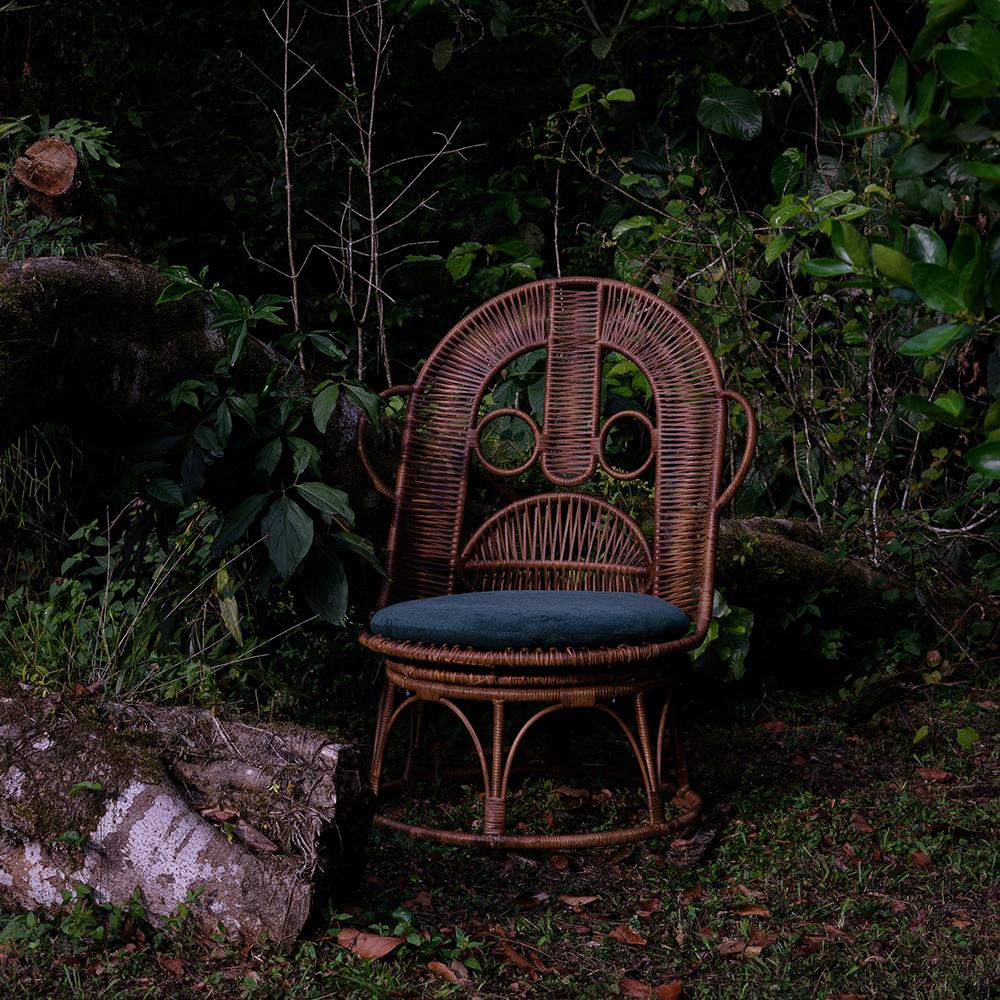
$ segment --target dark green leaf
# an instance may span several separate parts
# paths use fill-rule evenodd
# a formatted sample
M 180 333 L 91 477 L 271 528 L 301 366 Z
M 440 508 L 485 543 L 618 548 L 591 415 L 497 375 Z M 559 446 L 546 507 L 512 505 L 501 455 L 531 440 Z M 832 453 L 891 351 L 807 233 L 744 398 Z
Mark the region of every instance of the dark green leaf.
M 885 88 L 898 113 L 903 107 L 906 99 L 908 85 L 908 70 L 907 61 L 904 56 L 898 56 L 894 62 L 887 79 Z
M 348 587 L 343 565 L 339 557 L 332 553 L 323 553 L 322 558 L 318 555 L 310 560 L 302 576 L 302 593 L 313 612 L 322 620 L 335 625 L 342 624 L 347 609 Z
M 145 491 L 146 495 L 157 502 L 181 508 L 185 506 L 181 488 L 177 483 L 165 478 L 150 479 L 145 484 Z
M 938 81 L 936 73 L 931 69 L 920 81 L 915 89 L 909 112 L 909 128 L 918 129 L 926 122 L 930 114 L 937 91 Z
M 949 155 L 948 151 L 941 152 L 932 150 L 925 143 L 919 143 L 907 149 L 893 161 L 891 172 L 892 176 L 900 179 L 921 176 L 942 163 Z
M 821 48 L 822 56 L 825 62 L 832 66 L 836 66 L 840 61 L 843 56 L 845 49 L 845 43 L 842 41 L 827 41 L 822 44 Z
M 604 60 L 610 52 L 612 45 L 611 39 L 601 36 L 592 39 L 590 45 L 592 52 L 598 60 Z
M 915 395 L 906 395 L 900 400 L 900 404 L 905 408 L 950 426 L 961 426 L 964 422 L 961 418 L 964 407 L 958 407 L 956 400 L 946 400 L 947 405 L 939 405 L 940 401 L 931 401 Z
M 909 356 L 930 356 L 938 353 L 972 333 L 973 328 L 965 324 L 946 324 L 927 329 L 902 343 L 898 348 L 899 353 Z
M 907 288 L 912 288 L 912 262 L 904 254 L 890 247 L 874 243 L 871 248 L 871 254 L 875 265 L 879 272 L 891 281 Z
M 863 270 L 869 267 L 868 245 L 864 236 L 848 221 L 836 221 L 832 223 L 831 236 L 831 243 L 838 258 L 856 269 Z
M 931 46 L 948 27 L 960 20 L 965 13 L 972 7 L 972 0 L 946 0 L 941 5 L 931 9 L 926 19 L 925 24 L 914 43 L 910 55 L 913 60 L 924 58 Z
M 435 69 L 439 72 L 444 70 L 451 60 L 454 53 L 454 43 L 452 39 L 448 38 L 440 40 L 436 43 L 432 51 L 432 62 Z
M 712 131 L 737 139 L 746 140 L 756 138 L 760 133 L 762 125 L 762 115 L 760 107 L 755 97 L 750 91 L 737 87 L 718 87 L 708 92 L 702 99 L 697 110 L 698 121 L 704 126 Z
M 968 464 L 980 474 L 991 479 L 1000 479 L 1000 441 L 989 441 L 973 448 L 964 455 Z
M 313 521 L 299 505 L 285 496 L 280 496 L 273 503 L 262 520 L 262 530 L 271 560 L 280 575 L 286 579 L 293 573 L 311 547 L 314 535 Z
M 777 236 L 769 242 L 765 249 L 764 255 L 766 263 L 770 264 L 787 249 L 792 244 L 794 237 L 791 233 Z
M 819 277 L 828 277 L 852 273 L 853 269 L 849 263 L 833 258 L 817 258 L 803 262 L 800 266 L 801 273 Z
M 379 422 L 380 412 L 380 401 L 378 395 L 360 384 L 348 382 L 343 385 L 344 392 L 350 400 L 363 411 L 370 424 L 377 427 Z
M 635 101 L 635 95 L 633 91 L 627 88 L 619 88 L 608 92 L 605 96 L 606 101 L 619 102 L 625 102 L 630 103 Z
M 913 285 L 916 292 L 929 307 L 944 313 L 954 314 L 963 312 L 966 308 L 961 292 L 960 277 L 941 265 L 918 262 L 913 265 Z
M 281 457 L 283 446 L 281 437 L 275 437 L 266 444 L 258 451 L 255 464 L 257 470 L 263 473 L 265 477 L 270 477 L 276 468 Z
M 328 423 L 338 401 L 340 392 L 340 386 L 336 384 L 331 384 L 322 389 L 315 397 L 312 404 L 312 415 L 316 428 L 321 434 L 325 434 Z
M 773 161 L 770 172 L 771 183 L 776 194 L 780 197 L 794 187 L 804 164 L 804 156 L 800 150 L 793 148 L 788 148 Z
M 993 182 L 1000 182 L 1000 163 L 966 160 L 961 160 L 960 165 L 964 173 L 970 176 Z
M 351 507 L 346 493 L 317 481 L 296 484 L 295 488 L 301 498 L 323 513 L 332 515 L 349 527 L 354 524 L 354 513 Z
M 318 468 L 319 454 L 315 446 L 310 442 L 298 436 L 288 436 L 287 442 L 292 454 L 293 474 L 297 477 L 309 467 Z
M 961 223 L 950 252 L 947 263 L 949 270 L 959 273 L 971 262 L 982 257 L 982 246 L 979 235 L 975 229 L 966 223 Z
M 908 236 L 909 256 L 914 260 L 939 265 L 946 265 L 948 256 L 947 249 L 943 240 L 937 233 L 923 226 L 915 224 L 909 227 Z
M 226 514 L 215 538 L 211 551 L 214 558 L 242 539 L 248 530 L 262 510 L 268 499 L 268 494 L 254 494 L 247 498 Z
M 952 46 L 942 46 L 935 54 L 935 61 L 943 76 L 950 82 L 960 87 L 973 87 L 981 83 L 990 83 L 990 71 L 972 52 Z
M 372 543 L 365 539 L 351 532 L 345 531 L 338 531 L 331 536 L 331 540 L 334 546 L 340 549 L 352 552 L 359 555 L 381 574 L 385 576 L 385 570 L 375 553 Z

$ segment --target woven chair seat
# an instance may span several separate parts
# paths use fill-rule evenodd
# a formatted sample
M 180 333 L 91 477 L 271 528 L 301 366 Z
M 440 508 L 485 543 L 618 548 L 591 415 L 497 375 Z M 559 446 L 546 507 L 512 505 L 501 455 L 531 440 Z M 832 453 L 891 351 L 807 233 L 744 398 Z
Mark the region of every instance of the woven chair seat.
M 690 624 L 688 616 L 678 607 L 652 595 L 622 592 L 553 590 L 513 590 L 462 593 L 407 601 L 385 606 L 371 618 L 371 633 L 395 640 L 487 650 L 569 648 L 664 642 L 686 635 Z

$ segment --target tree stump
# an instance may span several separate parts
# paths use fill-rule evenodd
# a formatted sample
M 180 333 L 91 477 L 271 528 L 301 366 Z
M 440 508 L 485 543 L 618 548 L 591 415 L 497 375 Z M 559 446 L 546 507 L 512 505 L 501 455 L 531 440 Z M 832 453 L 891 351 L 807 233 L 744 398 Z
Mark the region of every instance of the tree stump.
M 325 734 L 291 725 L 225 721 L 205 710 L 102 703 L 89 698 L 37 698 L 22 692 L 0 697 L 0 906 L 55 912 L 80 882 L 93 888 L 96 899 L 122 906 L 138 890 L 148 915 L 155 923 L 186 904 L 200 931 L 250 945 L 265 935 L 274 946 L 288 950 L 328 897 L 351 891 L 363 868 L 365 844 L 375 803 L 353 748 Z

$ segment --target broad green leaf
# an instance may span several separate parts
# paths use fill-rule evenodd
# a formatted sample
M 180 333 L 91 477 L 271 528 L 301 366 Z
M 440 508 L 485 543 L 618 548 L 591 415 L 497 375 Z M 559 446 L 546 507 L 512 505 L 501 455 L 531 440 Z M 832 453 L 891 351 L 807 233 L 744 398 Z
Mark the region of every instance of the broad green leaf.
M 821 47 L 822 57 L 829 65 L 836 66 L 840 61 L 843 56 L 845 49 L 845 43 L 842 41 L 825 41 Z
M 942 163 L 949 155 L 948 151 L 934 151 L 924 143 L 919 143 L 907 149 L 894 160 L 891 169 L 891 176 L 901 179 L 921 176 Z
M 959 276 L 960 295 L 968 310 L 975 315 L 980 316 L 985 312 L 984 285 L 985 270 L 982 257 L 978 256 L 966 264 Z
M 144 489 L 146 495 L 157 502 L 181 508 L 185 506 L 181 488 L 177 483 L 165 478 L 155 478 L 146 482 Z
M 310 442 L 298 436 L 288 436 L 287 441 L 292 454 L 293 474 L 297 477 L 308 468 L 313 467 L 314 469 L 318 466 L 319 456 L 317 448 Z
M 988 70 L 993 80 L 1000 83 L 1000 33 L 995 26 L 981 20 L 973 25 L 972 32 L 968 42 L 968 49 Z
M 947 249 L 943 240 L 937 233 L 923 226 L 915 224 L 909 227 L 908 236 L 908 254 L 913 260 L 939 265 L 946 265 L 948 256 Z
M 960 160 L 960 166 L 965 174 L 970 176 L 993 182 L 1000 182 L 1000 163 L 966 160 Z
M 956 390 L 952 390 L 937 397 L 932 401 L 935 405 L 956 419 L 960 419 L 964 416 L 966 408 L 966 403 L 963 395 Z
M 970 262 L 982 257 L 982 245 L 977 231 L 971 226 L 966 223 L 962 223 L 954 240 L 947 262 L 948 269 L 959 274 Z
M 325 552 L 311 559 L 302 576 L 302 593 L 313 612 L 322 620 L 335 625 L 342 624 L 347 609 L 348 587 L 343 565 L 339 557 L 332 553 Z
M 451 60 L 454 53 L 454 41 L 449 38 L 438 41 L 434 46 L 432 52 L 432 62 L 435 69 L 439 72 L 443 71 L 447 66 Z
M 281 457 L 283 446 L 281 437 L 275 437 L 258 451 L 255 462 L 255 466 L 267 479 L 272 475 Z
M 787 249 L 792 243 L 795 237 L 791 234 L 778 235 L 767 244 L 764 255 L 766 263 L 770 264 Z
M 362 385 L 347 381 L 343 386 L 343 390 L 350 401 L 363 411 L 370 424 L 374 427 L 378 427 L 380 415 L 380 401 L 378 395 Z
M 325 434 L 328 423 L 338 401 L 340 392 L 340 386 L 336 384 L 331 384 L 322 389 L 315 397 L 312 404 L 312 414 L 315 426 L 321 434 Z
M 909 258 L 894 248 L 874 243 L 871 247 L 871 254 L 875 265 L 879 272 L 891 281 L 907 288 L 912 288 L 912 269 L 913 265 Z
M 627 88 L 618 88 L 608 92 L 605 96 L 606 101 L 631 103 L 635 101 L 635 95 L 633 91 Z
M 918 262 L 913 265 L 913 287 L 922 300 L 931 308 L 944 313 L 954 314 L 963 312 L 966 308 L 961 292 L 960 277 L 941 265 Z
M 903 342 L 898 349 L 899 353 L 909 356 L 929 356 L 939 353 L 951 345 L 963 339 L 972 332 L 973 328 L 965 324 L 946 324 L 927 329 Z
M 354 520 L 354 513 L 351 507 L 346 493 L 317 481 L 296 484 L 295 488 L 299 496 L 322 513 L 329 514 L 335 517 L 347 527 L 353 526 Z
M 909 127 L 913 129 L 920 128 L 926 121 L 931 111 L 937 91 L 938 83 L 937 74 L 932 69 L 920 81 L 915 89 L 911 104 L 909 115 L 910 120 Z
M 956 738 L 961 747 L 967 750 L 972 749 L 973 745 L 980 740 L 980 735 L 973 727 L 964 727 L 956 730 Z
M 927 16 L 924 26 L 919 33 L 911 49 L 910 57 L 915 60 L 923 58 L 933 44 L 948 27 L 961 19 L 970 9 L 973 5 L 972 0 L 944 0 L 944 2 L 931 9 Z
M 803 262 L 800 266 L 800 271 L 806 274 L 819 277 L 830 277 L 852 273 L 853 269 L 849 263 L 833 258 L 817 258 Z
M 956 414 L 952 412 L 954 406 L 938 405 L 939 401 L 926 400 L 919 396 L 913 395 L 905 395 L 900 401 L 900 405 L 907 409 L 948 425 L 957 427 L 963 425 L 963 410 Z
M 276 499 L 263 518 L 262 525 L 266 546 L 275 567 L 284 579 L 290 577 L 311 547 L 314 535 L 313 521 L 298 504 L 283 495 Z
M 855 192 L 848 190 L 835 190 L 816 199 L 814 203 L 814 208 L 821 211 L 829 211 L 840 207 L 854 200 L 855 196 Z
M 968 464 L 977 472 L 990 479 L 1000 479 L 1000 441 L 988 441 L 969 450 L 964 456 Z
M 728 86 L 713 88 L 702 98 L 696 113 L 698 121 L 708 129 L 735 139 L 748 140 L 755 138 L 760 134 L 762 123 L 762 115 L 760 107 L 754 95 L 744 88 Z
M 571 99 L 568 108 L 570 110 L 577 110 L 588 105 L 588 95 L 595 89 L 593 84 L 580 84 L 572 90 Z
M 856 269 L 863 270 L 869 267 L 868 243 L 858 229 L 846 221 L 835 221 L 832 226 L 831 235 L 831 243 L 838 258 L 851 265 Z
M 934 58 L 943 76 L 950 82 L 960 87 L 970 87 L 983 83 L 990 82 L 991 75 L 989 70 L 972 52 L 953 46 L 942 46 L 935 54 Z
M 793 148 L 788 148 L 773 161 L 770 172 L 771 183 L 776 194 L 780 197 L 789 189 L 794 187 L 804 165 L 804 156 L 800 150 Z
M 212 558 L 216 557 L 242 538 L 263 509 L 268 499 L 268 494 L 254 494 L 244 500 L 225 515 L 213 543 L 212 550 Z
M 339 531 L 330 536 L 330 540 L 336 548 L 352 552 L 359 555 L 382 575 L 386 575 L 385 570 L 375 553 L 374 548 L 371 542 L 351 532 L 345 531 Z
M 612 40 L 603 36 L 599 36 L 592 39 L 590 44 L 591 50 L 598 60 L 604 60 L 610 52 L 612 45 Z
M 893 64 L 886 82 L 885 89 L 898 112 L 904 107 L 908 86 L 908 70 L 907 61 L 904 56 L 898 56 Z

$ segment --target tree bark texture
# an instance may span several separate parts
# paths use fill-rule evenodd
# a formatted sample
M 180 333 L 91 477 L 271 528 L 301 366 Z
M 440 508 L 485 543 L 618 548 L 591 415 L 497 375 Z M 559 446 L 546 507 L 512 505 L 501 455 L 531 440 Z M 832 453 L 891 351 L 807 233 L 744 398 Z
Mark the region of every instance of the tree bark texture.
M 228 941 L 254 944 L 263 934 L 278 948 L 289 949 L 327 897 L 351 891 L 363 868 L 365 847 L 374 801 L 353 748 L 325 734 L 290 725 L 222 720 L 206 710 L 103 703 L 85 698 L 40 698 L 19 691 L 0 697 L 0 906 L 54 912 L 80 882 L 92 887 L 98 899 L 122 906 L 138 890 L 147 913 L 154 922 L 172 914 L 185 902 L 199 929 L 210 936 L 221 926 Z

